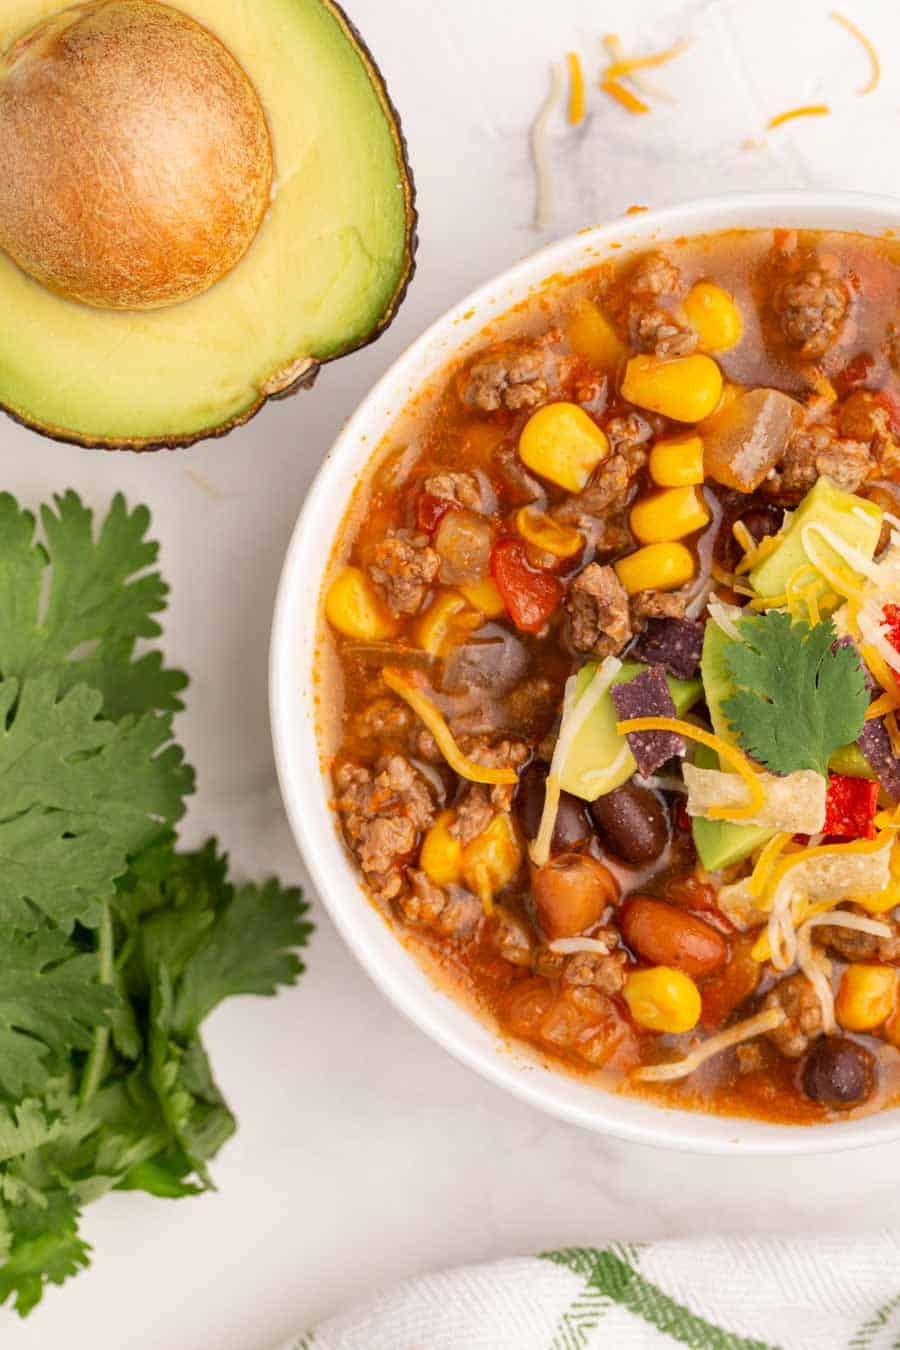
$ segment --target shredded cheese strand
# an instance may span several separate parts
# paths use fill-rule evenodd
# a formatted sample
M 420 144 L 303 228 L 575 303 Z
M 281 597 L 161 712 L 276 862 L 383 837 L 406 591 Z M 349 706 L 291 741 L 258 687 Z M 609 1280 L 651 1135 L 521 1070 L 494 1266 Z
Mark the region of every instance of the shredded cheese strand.
M 656 730 L 672 732 L 699 743 L 716 752 L 720 759 L 732 767 L 744 781 L 750 793 L 750 800 L 742 807 L 710 807 L 706 818 L 734 821 L 753 818 L 765 804 L 765 794 L 758 774 L 747 757 L 742 752 L 719 737 L 692 724 L 679 719 L 664 717 L 640 717 L 618 722 L 616 728 L 620 735 Z
M 604 78 L 600 83 L 601 90 L 609 95 L 628 111 L 634 114 L 644 114 L 650 111 L 649 105 L 645 103 L 619 82 L 614 80 Z
M 605 955 L 609 953 L 610 948 L 608 942 L 602 940 L 583 937 L 573 937 L 553 940 L 549 943 L 547 948 L 553 953 L 565 955 L 585 952 Z
M 826 104 L 802 105 L 801 106 L 787 110 L 771 118 L 766 125 L 768 130 L 774 129 L 793 119 L 810 116 L 822 116 L 830 113 L 830 107 Z
M 777 860 L 793 837 L 790 833 L 776 833 L 768 842 L 761 851 L 748 881 L 748 888 L 751 894 L 755 897 L 761 896 L 765 891 L 770 874 Z
M 576 52 L 568 52 L 567 57 L 570 82 L 570 90 L 567 119 L 571 125 L 576 126 L 585 118 L 585 85 L 580 57 Z
M 836 910 L 829 913 L 816 914 L 804 921 L 797 934 L 797 964 L 814 987 L 822 1011 L 823 1027 L 828 1035 L 836 1030 L 833 992 L 825 965 L 823 955 L 815 952 L 812 946 L 812 929 L 822 925 L 842 927 L 880 937 L 890 937 L 891 930 L 885 923 L 841 910 Z
M 624 56 L 613 62 L 604 73 L 607 79 L 617 80 L 624 76 L 630 76 L 633 72 L 650 68 L 655 68 L 667 63 L 681 54 L 687 49 L 688 43 L 683 41 L 672 46 L 658 53 L 642 57 L 629 58 Z
M 900 687 L 890 669 L 879 651 L 870 644 L 866 643 L 860 646 L 860 652 L 871 673 L 878 683 L 895 702 L 900 706 Z
M 610 655 L 599 667 L 577 701 L 575 695 L 577 676 L 573 675 L 566 682 L 561 724 L 545 785 L 545 800 L 538 832 L 529 849 L 530 856 L 535 865 L 541 866 L 549 860 L 553 831 L 555 826 L 561 791 L 561 779 L 571 747 L 582 727 L 621 669 L 622 662 Z
M 848 18 L 837 10 L 831 10 L 831 17 L 855 37 L 862 45 L 869 59 L 870 67 L 870 75 L 868 81 L 858 92 L 860 96 L 864 96 L 874 91 L 879 84 L 881 71 L 879 58 L 873 42 Z
M 670 1063 L 644 1066 L 634 1071 L 632 1077 L 639 1081 L 651 1082 L 672 1081 L 688 1076 L 707 1060 L 723 1051 L 743 1042 L 776 1029 L 786 1020 L 786 1015 L 782 1009 L 770 1008 L 717 1034 L 710 1037 L 683 1059 Z
M 546 133 L 549 120 L 561 95 L 563 79 L 561 67 L 554 62 L 550 67 L 550 84 L 548 92 L 535 118 L 531 131 L 531 147 L 536 179 L 536 198 L 534 223 L 537 228 L 547 228 L 552 222 L 552 177 L 546 141 Z
M 632 70 L 626 77 L 634 88 L 648 97 L 671 103 L 675 102 L 673 96 L 664 89 L 646 77 L 642 69 Z M 614 62 L 621 62 L 627 59 L 624 47 L 618 34 L 606 34 L 603 38 L 603 44 L 610 56 Z
M 465 755 L 458 746 L 443 716 L 428 696 L 408 682 L 396 669 L 387 668 L 382 671 L 383 682 L 404 700 L 423 722 L 434 738 L 445 760 L 460 776 L 473 782 L 495 785 L 511 785 L 517 782 L 516 769 L 489 766 L 480 764 Z

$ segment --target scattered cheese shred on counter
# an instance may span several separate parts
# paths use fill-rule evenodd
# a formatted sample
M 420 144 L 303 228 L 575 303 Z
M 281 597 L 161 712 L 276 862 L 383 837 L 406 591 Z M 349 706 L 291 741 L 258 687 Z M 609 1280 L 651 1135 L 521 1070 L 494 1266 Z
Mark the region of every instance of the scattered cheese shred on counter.
M 585 85 L 580 57 L 574 52 L 570 52 L 566 55 L 569 69 L 570 89 L 568 112 L 568 122 L 574 126 L 580 124 L 585 115 Z
M 770 1008 L 710 1037 L 683 1059 L 669 1063 L 644 1066 L 634 1071 L 632 1076 L 635 1080 L 649 1082 L 673 1081 L 688 1076 L 707 1060 L 723 1051 L 743 1042 L 776 1029 L 787 1019 L 782 1009 Z
M 830 113 L 830 106 L 822 103 L 801 106 L 787 110 L 771 118 L 767 124 L 767 129 L 772 130 L 791 120 L 804 117 L 826 115 Z
M 751 819 L 762 809 L 765 799 L 765 792 L 758 773 L 754 769 L 749 759 L 739 750 L 712 733 L 679 719 L 663 717 L 641 717 L 618 722 L 616 728 L 618 734 L 626 736 L 631 733 L 656 730 L 672 732 L 699 743 L 716 752 L 721 760 L 730 765 L 744 781 L 749 790 L 749 799 L 744 806 L 726 810 L 715 807 L 710 808 L 707 818 L 737 821 Z
M 600 83 L 600 88 L 614 99 L 628 111 L 634 114 L 644 114 L 650 112 L 650 107 L 618 81 L 604 78 Z
M 646 56 L 630 58 L 622 55 L 609 66 L 604 73 L 604 77 L 609 80 L 618 80 L 624 76 L 631 76 L 634 72 L 651 68 L 655 68 L 667 63 L 683 53 L 689 45 L 685 42 L 680 42 L 660 52 Z
M 419 717 L 433 736 L 447 763 L 462 777 L 474 782 L 494 785 L 517 783 L 517 774 L 514 769 L 488 766 L 480 764 L 466 756 L 458 746 L 443 716 L 428 696 L 411 684 L 396 670 L 385 668 L 381 674 L 385 684 L 402 698 Z
M 546 140 L 547 124 L 561 96 L 563 82 L 562 69 L 555 63 L 550 66 L 550 84 L 548 92 L 535 118 L 531 132 L 531 148 L 536 177 L 536 201 L 534 223 L 537 228 L 545 228 L 551 224 L 553 215 L 552 178 Z
M 855 37 L 865 50 L 870 62 L 870 76 L 867 82 L 858 92 L 860 96 L 864 96 L 874 91 L 880 80 L 880 61 L 874 43 L 850 19 L 837 10 L 831 10 L 831 17 Z
M 633 87 L 650 98 L 654 98 L 670 103 L 675 101 L 671 94 L 648 79 L 642 68 L 634 69 L 625 77 Z M 615 64 L 624 62 L 628 59 L 619 34 L 606 34 L 603 38 L 603 44 Z

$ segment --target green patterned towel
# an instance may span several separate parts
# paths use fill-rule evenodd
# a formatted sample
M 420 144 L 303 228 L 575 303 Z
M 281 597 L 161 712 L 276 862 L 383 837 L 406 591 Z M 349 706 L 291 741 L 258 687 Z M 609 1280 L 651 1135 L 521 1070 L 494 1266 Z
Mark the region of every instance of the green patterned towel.
M 463 1268 L 410 1281 L 351 1312 L 334 1317 L 281 1350 L 601 1350 L 654 1350 L 681 1345 L 697 1350 L 900 1350 L 900 1237 L 885 1233 L 855 1237 L 706 1239 L 566 1249 L 526 1258 Z

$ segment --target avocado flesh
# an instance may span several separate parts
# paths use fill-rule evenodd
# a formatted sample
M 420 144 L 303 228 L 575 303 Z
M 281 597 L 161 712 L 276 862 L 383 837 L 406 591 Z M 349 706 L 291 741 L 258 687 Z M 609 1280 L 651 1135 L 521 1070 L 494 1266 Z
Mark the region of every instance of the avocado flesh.
M 568 756 L 560 778 L 562 789 L 587 801 L 592 801 L 622 785 L 635 773 L 637 765 L 629 750 L 621 764 L 612 770 L 626 741 L 615 730 L 618 718 L 609 689 L 600 699 L 578 734 Z M 666 675 L 667 682 L 678 717 L 687 711 L 703 695 L 700 680 L 681 681 Z M 613 686 L 626 682 L 649 668 L 645 663 L 625 661 L 612 682 Z M 582 667 L 577 676 L 575 705 L 597 669 L 597 663 L 591 662 Z M 608 767 L 611 771 L 604 777 L 594 777 L 598 772 Z
M 781 535 L 778 547 L 766 558 L 750 571 L 749 579 L 758 596 L 770 597 L 783 595 L 792 576 L 809 561 L 803 544 L 801 532 L 804 526 L 815 523 L 826 526 L 845 543 L 856 548 L 869 560 L 874 556 L 880 533 L 883 513 L 877 505 L 837 487 L 829 478 L 821 477 L 807 494 L 789 520 Z M 828 564 L 845 573 L 848 565 L 822 540 L 816 540 L 816 549 Z M 830 588 L 820 575 L 818 595 L 822 596 Z M 808 580 L 811 584 L 815 577 L 811 572 Z M 843 602 L 841 597 L 834 604 Z
M 179 8 L 213 32 L 237 59 L 256 88 L 268 118 L 275 154 L 276 178 L 273 203 L 254 242 L 240 263 L 211 290 L 179 306 L 142 313 L 95 310 L 60 298 L 27 277 L 0 252 L 0 405 L 34 429 L 84 444 L 142 447 L 188 443 L 245 421 L 270 397 L 288 392 L 322 363 L 371 339 L 392 317 L 412 270 L 414 216 L 411 183 L 396 117 L 365 49 L 332 0 L 260 0 L 251 8 L 242 0 L 174 0 Z M 66 0 L 5 0 L 0 18 L 0 51 L 41 21 L 67 7 Z

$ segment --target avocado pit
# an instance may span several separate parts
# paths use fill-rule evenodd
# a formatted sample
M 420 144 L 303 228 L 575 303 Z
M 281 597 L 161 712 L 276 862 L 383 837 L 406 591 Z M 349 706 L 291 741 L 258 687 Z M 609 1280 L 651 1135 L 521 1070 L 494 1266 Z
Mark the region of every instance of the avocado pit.
M 95 0 L 59 12 L 18 39 L 0 60 L 0 247 L 32 278 L 66 299 L 100 309 L 149 310 L 178 304 L 204 292 L 231 271 L 254 241 L 270 203 L 275 160 L 266 117 L 253 83 L 219 39 L 188 15 L 156 0 Z

